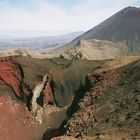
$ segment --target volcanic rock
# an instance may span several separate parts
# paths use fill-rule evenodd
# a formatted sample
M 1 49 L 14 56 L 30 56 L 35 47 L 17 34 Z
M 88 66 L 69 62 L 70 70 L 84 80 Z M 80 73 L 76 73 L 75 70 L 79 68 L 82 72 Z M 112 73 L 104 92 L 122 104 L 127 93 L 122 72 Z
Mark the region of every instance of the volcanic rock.
M 115 139 L 117 140 L 125 138 L 128 139 L 140 139 L 139 130 L 140 130 L 139 123 L 140 119 L 139 118 L 140 113 L 139 109 L 140 105 L 139 99 L 140 93 L 140 85 L 139 87 L 140 75 L 139 71 L 140 69 L 140 63 L 138 60 L 137 62 L 115 69 L 104 71 L 97 74 L 91 74 L 86 77 L 86 87 L 85 96 L 77 102 L 79 109 L 75 112 L 67 123 L 66 126 L 67 130 L 66 135 L 81 138 L 87 136 L 92 136 L 97 138 L 95 139 L 104 139 L 106 140 L 111 139 Z
M 21 84 L 23 81 L 23 77 L 24 79 L 23 75 L 22 70 L 19 64 L 15 62 L 14 61 L 12 58 L 13 57 L 3 57 L 5 58 L 0 58 L 0 83 L 4 84 L 2 85 L 6 85 L 10 87 L 11 87 L 14 92 L 18 97 L 22 97 L 22 91 Z

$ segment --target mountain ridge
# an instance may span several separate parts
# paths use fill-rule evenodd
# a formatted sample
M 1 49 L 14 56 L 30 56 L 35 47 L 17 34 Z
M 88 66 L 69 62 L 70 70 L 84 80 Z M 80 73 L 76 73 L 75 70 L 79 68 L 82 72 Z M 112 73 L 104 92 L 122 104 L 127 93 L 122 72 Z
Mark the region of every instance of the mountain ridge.
M 106 40 L 114 42 L 114 43 L 119 42 L 123 43 L 124 45 L 128 47 L 128 53 L 131 55 L 139 55 L 140 51 L 140 25 L 140 8 L 132 7 L 126 7 L 117 13 L 107 19 L 98 25 L 94 27 L 80 36 L 75 39 L 71 42 L 63 46 L 65 48 L 70 48 L 76 46 L 80 40 L 95 39 L 102 40 Z

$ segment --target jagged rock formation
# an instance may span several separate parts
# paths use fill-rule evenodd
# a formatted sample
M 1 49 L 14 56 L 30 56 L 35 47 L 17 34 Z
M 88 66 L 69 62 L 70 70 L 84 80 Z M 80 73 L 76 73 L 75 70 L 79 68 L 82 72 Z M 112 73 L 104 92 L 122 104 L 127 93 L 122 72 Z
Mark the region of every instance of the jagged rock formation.
M 69 136 L 78 137 L 93 136 L 93 139 L 106 139 L 104 140 L 113 139 L 140 139 L 139 130 L 140 132 L 139 121 L 139 117 L 140 113 L 139 108 L 140 102 L 139 98 L 140 92 L 140 75 L 139 71 L 140 69 L 140 65 L 139 61 L 135 62 L 135 63 L 125 66 L 121 68 L 113 69 L 108 71 L 104 71 L 98 74 L 88 75 L 86 78 L 86 84 L 85 82 L 86 91 L 85 96 L 78 102 L 79 110 L 74 113 L 69 121 L 68 120 L 66 134 Z
M 50 93 L 52 92 L 51 86 L 50 85 L 50 81 L 48 81 L 46 87 L 45 85 L 44 94 L 44 105 L 46 106 L 50 103 L 48 102 L 53 102 L 54 100 L 51 95 Z
M 16 140 L 21 139 L 19 140 L 41 139 L 43 133 L 48 127 L 52 129 L 59 127 L 60 123 L 65 119 L 66 110 L 67 109 L 63 108 L 62 109 L 48 105 L 43 108 L 39 109 L 36 116 L 36 120 L 39 122 L 44 122 L 41 124 L 35 122 L 37 121 L 34 121 L 34 117 L 30 111 L 29 112 L 30 102 L 32 98 L 32 89 L 27 85 L 29 84 L 25 84 L 23 80 L 25 80 L 24 77 L 25 72 L 20 65 L 17 60 L 19 58 L 11 57 L 3 57 L 5 58 L 0 58 L 0 93 L 4 96 L 0 96 L 0 112 L 1 116 L 0 123 L 0 139 L 10 140 Z M 29 102 L 27 107 L 23 100 L 18 100 L 16 97 L 15 100 L 14 100 L 11 94 L 11 90 L 7 90 L 8 88 L 7 87 L 10 87 L 19 98 L 24 97 L 26 97 L 27 101 Z M 44 91 L 46 96 L 45 100 L 46 104 L 51 101 L 49 96 L 51 87 L 50 88 L 50 84 L 47 84 L 45 91 Z M 45 85 L 43 84 L 42 88 L 41 86 L 41 91 L 45 89 Z M 47 77 L 44 77 L 44 82 L 47 80 Z M 2 90 L 4 86 L 5 88 L 6 86 L 6 90 Z M 36 93 L 33 97 L 37 98 Z M 36 110 L 36 104 L 34 104 L 35 106 L 34 110 Z M 8 94 L 4 94 L 8 92 L 10 93 Z
M 45 75 L 42 81 L 37 85 L 35 87 L 32 92 L 31 107 L 31 111 L 33 114 L 33 116 L 36 122 L 39 122 L 41 124 L 43 120 L 42 121 L 43 108 L 44 108 L 50 104 L 57 106 L 57 104 L 55 100 L 53 88 L 52 84 L 53 80 L 53 78 L 48 74 L 46 75 Z
M 31 107 L 32 111 L 35 121 L 40 123 L 41 125 L 42 121 L 42 117 L 43 111 L 44 102 L 43 104 L 42 102 L 42 106 L 38 104 L 37 100 L 38 100 L 40 96 L 44 96 L 40 94 L 43 94 L 44 90 L 44 88 L 46 89 L 45 92 L 45 99 L 44 101 L 47 102 L 49 101 L 49 96 L 46 95 L 50 94 L 47 92 L 52 91 L 48 89 L 48 85 L 47 83 L 49 82 L 49 78 L 47 74 L 43 79 L 42 82 L 37 85 L 33 90 L 33 95 L 31 101 Z M 43 102 L 43 98 L 42 101 Z
M 43 81 L 36 86 L 33 90 L 33 95 L 31 103 L 32 101 L 32 112 L 35 113 L 37 109 L 38 105 L 37 100 L 43 91 L 48 81 L 48 75 L 46 75 L 43 79 Z
M 6 57 L 4 58 L 0 58 L 0 82 L 2 85 L 6 85 L 12 88 L 14 92 L 18 97 L 22 97 L 23 96 L 22 93 L 23 93 L 22 89 L 21 84 L 23 81 L 24 76 L 23 75 L 22 70 L 19 64 L 14 62 L 11 57 Z
M 80 137 L 84 135 L 88 135 L 86 133 L 88 129 L 89 125 L 93 125 L 97 120 L 94 116 L 94 111 L 92 111 L 92 107 L 90 106 L 94 105 L 95 102 L 105 94 L 105 91 L 107 91 L 108 87 L 111 86 L 113 87 L 116 83 L 117 74 L 115 76 L 113 71 L 105 71 L 99 74 L 98 73 L 91 75 L 86 76 L 85 83 L 85 92 L 86 92 L 83 98 L 79 100 L 78 104 L 79 108 L 78 110 L 72 117 L 68 123 L 68 127 L 67 134 L 76 137 Z M 113 80 L 111 80 L 111 76 L 109 75 L 113 75 Z
M 9 61 L 14 63 L 17 62 L 21 64 L 25 75 L 24 81 L 29 85 L 31 85 L 31 90 L 38 84 L 38 80 L 37 76 L 41 76 L 51 71 L 55 81 L 54 88 L 56 100 L 60 103 L 65 101 L 69 104 L 66 100 L 65 94 L 70 93 L 70 90 L 74 91 L 81 84 L 80 90 L 87 91 L 81 96 L 81 100 L 78 101 L 78 107 L 76 111 L 72 116 L 66 125 L 67 131 L 66 130 L 67 135 L 76 136 L 83 135 L 86 140 L 88 140 L 87 135 L 92 137 L 91 140 L 99 138 L 108 140 L 109 138 L 115 139 L 118 135 L 120 139 L 125 138 L 135 138 L 139 139 L 139 80 L 140 75 L 139 74 L 139 58 L 134 58 L 128 57 L 121 59 L 101 61 L 93 61 L 83 60 L 75 61 L 70 63 L 64 59 L 60 59 L 63 63 L 58 58 L 58 63 L 56 59 L 50 60 L 41 60 L 29 58 L 23 58 L 18 57 Z M 1 124 L 0 131 L 0 139 L 14 140 L 19 139 L 21 140 L 40 139 L 42 138 L 43 134 L 47 130 L 53 130 L 57 129 L 66 118 L 66 108 L 61 108 L 49 105 L 43 108 L 42 119 L 42 124 L 35 123 L 32 118 L 31 114 L 25 105 L 17 100 L 12 100 L 9 96 L 4 96 L 0 96 L 0 111 L 1 115 L 0 124 Z M 49 96 L 51 85 L 51 83 L 49 83 L 46 88 L 46 103 L 48 103 L 50 98 Z M 84 87 L 82 79 L 84 80 L 86 73 L 92 73 L 95 71 L 100 71 L 96 74 L 91 74 L 86 77 L 86 81 Z M 5 91 L 1 88 L 5 84 L 1 79 L 0 91 L 4 95 L 5 95 Z M 71 139 L 71 137 L 60 137 L 63 139 Z M 68 96 L 70 102 L 72 97 L 72 95 Z M 59 80 L 57 79 L 63 79 L 63 82 Z M 12 91 L 6 90 L 7 93 Z M 137 62 L 133 63 L 131 62 L 137 61 Z M 62 95 L 62 101 L 60 98 Z M 25 89 L 23 88 L 23 89 L 25 93 Z M 42 140 L 46 140 L 45 138 Z
M 53 79 L 51 75 L 47 76 L 49 77 L 47 83 L 43 92 L 44 92 L 44 106 L 46 106 L 50 104 L 52 104 L 56 106 L 58 106 L 58 105 L 55 98 L 54 91 L 54 83 Z

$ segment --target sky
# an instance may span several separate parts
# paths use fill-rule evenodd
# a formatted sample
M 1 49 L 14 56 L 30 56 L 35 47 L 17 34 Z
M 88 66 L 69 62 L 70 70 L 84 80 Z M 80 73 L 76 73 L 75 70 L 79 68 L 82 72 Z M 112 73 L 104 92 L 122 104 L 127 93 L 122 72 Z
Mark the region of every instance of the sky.
M 92 28 L 109 17 L 125 7 L 130 6 L 140 7 L 140 0 L 0 0 L 0 31 L 36 31 L 57 32 L 67 32 L 82 31 L 86 31 Z

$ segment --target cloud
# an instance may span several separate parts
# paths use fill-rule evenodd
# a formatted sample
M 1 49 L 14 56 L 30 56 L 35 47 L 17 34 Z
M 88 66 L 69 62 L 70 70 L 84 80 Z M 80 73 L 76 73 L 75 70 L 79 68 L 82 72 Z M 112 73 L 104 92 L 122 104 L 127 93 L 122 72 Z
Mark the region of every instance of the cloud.
M 91 28 L 107 18 L 119 10 L 136 2 L 138 0 L 118 0 L 114 1 L 110 0 L 102 1 L 104 0 L 82 0 L 82 2 L 68 9 L 65 8 L 60 5 L 53 3 L 47 2 L 47 0 L 30 0 L 26 1 L 26 3 L 18 5 L 15 5 L 9 2 L 11 0 L 6 0 L 1 3 L 0 4 L 0 30 L 25 30 L 32 31 L 30 30 L 43 31 L 70 31 L 68 32 L 79 30 L 87 30 Z

